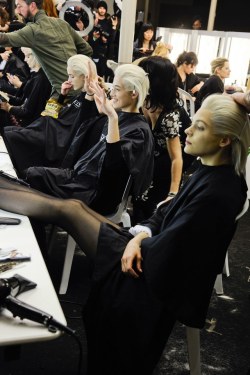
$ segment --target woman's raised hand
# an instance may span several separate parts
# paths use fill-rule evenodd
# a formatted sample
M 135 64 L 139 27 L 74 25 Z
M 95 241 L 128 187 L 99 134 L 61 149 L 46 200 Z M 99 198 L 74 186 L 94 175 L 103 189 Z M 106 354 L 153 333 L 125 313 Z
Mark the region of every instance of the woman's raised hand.
M 65 96 L 67 95 L 72 88 L 72 83 L 70 81 L 66 81 L 62 83 L 61 88 L 61 94 Z
M 237 92 L 232 94 L 231 96 L 234 100 L 236 102 L 241 105 L 245 107 L 247 112 L 250 113 L 250 91 L 245 92 L 247 93 L 243 93 Z
M 93 80 L 90 83 L 90 88 L 92 92 L 93 94 L 94 92 L 94 98 L 99 112 L 105 114 L 109 117 L 117 117 L 116 111 L 115 110 L 112 105 L 112 103 L 107 97 L 104 89 L 100 86 L 98 82 L 97 82 Z

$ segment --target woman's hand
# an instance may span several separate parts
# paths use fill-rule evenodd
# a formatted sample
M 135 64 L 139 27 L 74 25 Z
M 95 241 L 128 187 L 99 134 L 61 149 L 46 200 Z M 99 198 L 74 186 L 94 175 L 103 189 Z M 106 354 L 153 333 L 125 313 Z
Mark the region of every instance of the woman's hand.
M 72 83 L 69 81 L 64 81 L 66 82 L 62 83 L 61 88 L 61 94 L 65 96 L 67 95 L 72 88 Z
M 94 93 L 94 98 L 99 112 L 105 114 L 110 118 L 117 118 L 117 114 L 114 108 L 113 107 L 111 102 L 107 97 L 104 89 L 100 87 L 100 86 L 96 81 L 92 80 L 89 86 L 92 93 Z
M 203 86 L 204 82 L 202 80 L 201 82 L 193 87 L 190 91 L 193 95 L 194 94 L 199 91 L 202 86 Z
M 1 102 L 0 105 L 0 109 L 5 111 L 8 112 L 9 112 L 9 111 L 11 107 L 11 105 L 7 102 Z
M 131 276 L 135 278 L 138 278 L 140 273 L 142 273 L 142 266 L 141 264 L 142 260 L 140 242 L 135 238 L 129 241 L 129 242 L 126 247 L 121 260 L 122 272 L 126 273 Z M 134 265 L 135 269 L 132 269 Z
M 250 113 L 250 91 L 245 92 L 247 93 L 243 93 L 237 92 L 232 94 L 231 96 L 234 100 L 236 102 L 241 105 L 245 107 L 248 113 Z
M 21 87 L 23 83 L 16 75 L 12 75 L 9 73 L 6 74 L 9 81 L 14 87 L 19 88 Z

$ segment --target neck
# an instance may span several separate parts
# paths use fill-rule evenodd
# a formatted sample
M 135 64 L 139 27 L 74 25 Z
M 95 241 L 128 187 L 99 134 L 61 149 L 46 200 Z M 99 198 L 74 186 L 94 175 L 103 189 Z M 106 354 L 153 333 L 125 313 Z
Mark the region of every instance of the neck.
M 146 118 L 150 120 L 152 128 L 153 130 L 159 117 L 162 111 L 162 107 L 158 107 L 155 111 L 147 110 L 148 109 L 143 109 L 144 114 Z
M 182 65 L 178 66 L 180 67 L 177 67 L 178 74 L 180 75 L 182 81 L 183 83 L 186 79 L 186 74 Z
M 219 152 L 215 154 L 210 156 L 204 156 L 200 158 L 203 165 L 211 166 L 230 165 L 232 164 L 230 156 L 229 156 L 227 152 L 226 154 L 223 149 L 223 151 L 217 151 Z
M 223 81 L 223 78 L 217 73 L 214 74 L 218 77 Z

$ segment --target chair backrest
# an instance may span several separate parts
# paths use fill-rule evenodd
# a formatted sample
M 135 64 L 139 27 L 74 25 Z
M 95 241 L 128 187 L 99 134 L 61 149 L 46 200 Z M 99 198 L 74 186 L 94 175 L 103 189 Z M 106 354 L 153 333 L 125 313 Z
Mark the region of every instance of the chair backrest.
M 248 197 L 247 197 L 245 202 L 241 211 L 238 215 L 235 220 L 237 221 L 238 220 L 246 213 L 249 207 L 249 201 Z
M 183 102 L 183 105 L 185 109 L 192 119 L 193 115 L 194 117 L 195 111 L 194 98 L 187 92 L 184 90 L 180 88 L 178 88 L 178 91 L 179 95 Z M 189 102 L 189 106 L 187 105 L 187 101 Z
M 132 185 L 132 176 L 130 175 L 129 177 L 123 193 L 122 199 L 118 207 L 116 212 L 113 214 L 106 216 L 105 217 L 115 223 L 120 223 L 121 221 L 122 216 L 124 212 L 127 208 L 130 192 Z

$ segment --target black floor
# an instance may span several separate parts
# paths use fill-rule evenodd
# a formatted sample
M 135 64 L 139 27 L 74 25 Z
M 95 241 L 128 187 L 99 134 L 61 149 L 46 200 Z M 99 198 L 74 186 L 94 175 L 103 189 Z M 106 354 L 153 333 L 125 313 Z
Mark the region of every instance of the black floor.
M 239 223 L 235 237 L 230 246 L 229 253 L 230 277 L 223 279 L 224 289 L 224 295 L 218 296 L 214 293 L 212 297 L 208 313 L 206 326 L 201 332 L 201 349 L 202 375 L 250 375 L 250 237 L 250 211 L 248 211 Z M 81 351 L 82 359 L 81 375 L 86 375 L 86 352 L 87 348 L 81 316 L 82 304 L 86 298 L 89 285 L 89 264 L 87 258 L 78 250 L 74 259 L 68 292 L 65 296 L 59 295 L 59 299 L 70 327 L 76 330 L 81 343 L 81 350 L 76 342 L 72 337 L 65 335 L 55 340 L 29 345 L 24 345 L 19 353 L 14 350 L 6 352 L 0 347 L 0 375 L 37 375 L 44 374 L 77 375 Z M 177 324 L 167 345 L 158 367 L 154 375 L 189 375 L 186 341 L 186 330 L 184 326 Z M 66 233 L 59 233 L 56 243 L 56 248 L 51 256 L 48 266 L 55 288 L 59 291 L 59 287 L 65 244 Z M 216 324 L 210 324 L 215 320 Z

